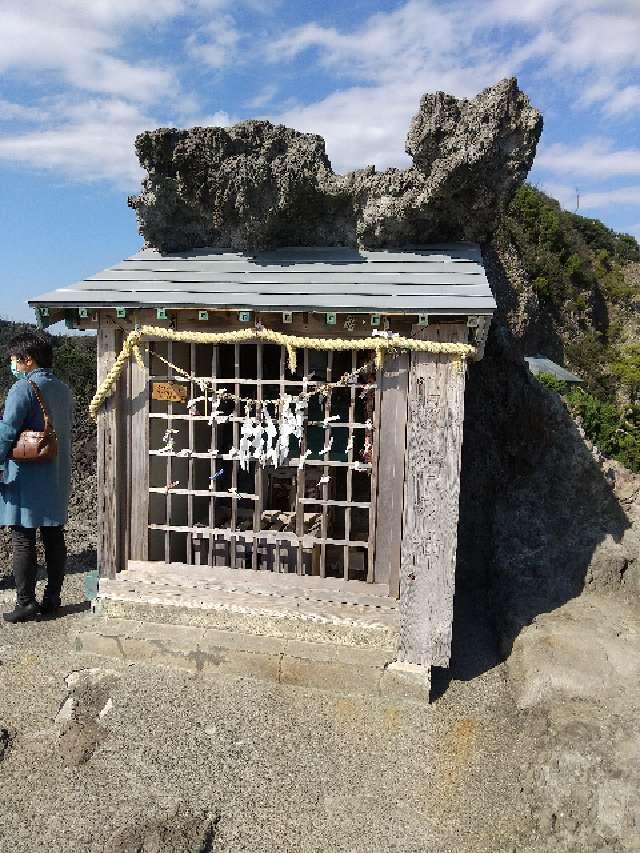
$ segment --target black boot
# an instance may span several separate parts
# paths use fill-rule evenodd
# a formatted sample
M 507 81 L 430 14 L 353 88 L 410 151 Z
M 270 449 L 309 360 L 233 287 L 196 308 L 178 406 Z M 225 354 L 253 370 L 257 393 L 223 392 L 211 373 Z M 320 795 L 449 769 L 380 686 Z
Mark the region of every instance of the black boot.
M 38 617 L 39 613 L 38 605 L 34 602 L 32 602 L 22 605 L 17 603 L 14 610 L 3 614 L 4 621 L 14 624 L 20 622 L 32 621 Z
M 56 595 L 46 587 L 40 607 L 40 612 L 46 616 L 54 616 L 61 606 L 61 600 L 60 595 Z

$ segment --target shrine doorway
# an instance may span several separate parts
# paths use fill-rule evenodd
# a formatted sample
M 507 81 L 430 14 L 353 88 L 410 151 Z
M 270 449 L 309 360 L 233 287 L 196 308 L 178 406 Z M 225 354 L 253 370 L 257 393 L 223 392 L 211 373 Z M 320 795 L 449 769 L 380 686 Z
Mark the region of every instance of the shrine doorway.
M 286 347 L 261 342 L 219 345 L 156 341 L 149 343 L 148 419 L 149 443 L 149 496 L 148 539 L 149 561 L 332 577 L 363 581 L 373 581 L 376 520 L 376 479 L 379 438 L 380 380 L 372 351 L 297 350 L 296 369 L 290 370 Z M 155 391 L 165 382 L 181 391 L 168 400 Z

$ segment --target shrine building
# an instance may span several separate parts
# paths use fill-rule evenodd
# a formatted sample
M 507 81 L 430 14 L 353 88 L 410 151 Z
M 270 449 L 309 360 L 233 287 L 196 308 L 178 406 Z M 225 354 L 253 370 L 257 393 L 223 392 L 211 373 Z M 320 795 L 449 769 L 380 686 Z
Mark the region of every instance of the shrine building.
M 450 659 L 466 365 L 481 356 L 495 304 L 476 243 L 457 243 L 372 251 L 344 248 L 287 248 L 253 253 L 203 249 L 167 254 L 149 248 L 88 279 L 29 300 L 44 327 L 64 319 L 70 328 L 97 330 L 98 391 L 90 409 L 98 421 L 98 591 L 93 607 L 106 616 L 210 625 L 219 643 L 250 634 L 257 643 L 283 642 L 283 657 L 296 641 L 353 663 L 354 678 L 366 665 L 359 663 L 363 649 L 379 650 L 388 672 L 419 679 L 428 692 L 430 667 L 447 666 Z

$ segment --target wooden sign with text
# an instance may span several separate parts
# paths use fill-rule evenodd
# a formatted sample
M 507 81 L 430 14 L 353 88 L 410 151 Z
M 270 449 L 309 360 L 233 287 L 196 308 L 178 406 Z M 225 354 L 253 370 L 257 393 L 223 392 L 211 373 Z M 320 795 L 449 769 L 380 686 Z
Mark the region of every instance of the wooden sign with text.
M 152 385 L 152 399 L 158 401 L 186 403 L 188 396 L 188 390 L 186 386 L 175 382 L 154 382 Z

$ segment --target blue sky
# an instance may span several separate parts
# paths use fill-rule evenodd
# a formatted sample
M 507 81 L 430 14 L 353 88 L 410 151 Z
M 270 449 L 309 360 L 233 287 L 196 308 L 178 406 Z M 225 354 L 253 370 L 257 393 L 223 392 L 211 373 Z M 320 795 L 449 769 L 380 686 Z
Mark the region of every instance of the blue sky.
M 135 251 L 140 244 L 134 216 L 125 203 L 128 194 L 135 192 L 141 176 L 133 151 L 133 138 L 140 130 L 167 125 L 226 124 L 252 117 L 266 118 L 323 135 L 336 172 L 374 163 L 379 167 L 407 164 L 403 140 L 422 93 L 439 89 L 467 97 L 513 73 L 546 118 L 543 138 L 530 179 L 573 210 L 579 190 L 581 212 L 640 238 L 640 0 L 468 0 L 464 2 L 373 0 L 295 0 L 0 0 L 0 258 L 0 316 L 30 319 L 26 298 L 96 271 Z

